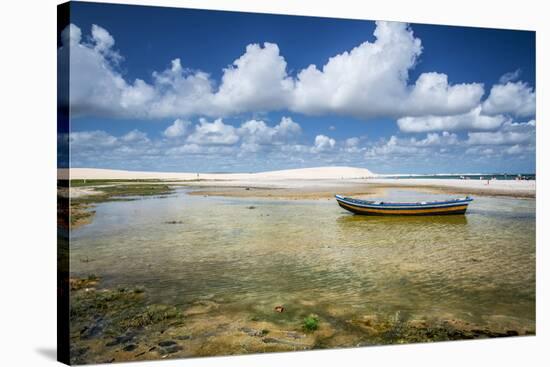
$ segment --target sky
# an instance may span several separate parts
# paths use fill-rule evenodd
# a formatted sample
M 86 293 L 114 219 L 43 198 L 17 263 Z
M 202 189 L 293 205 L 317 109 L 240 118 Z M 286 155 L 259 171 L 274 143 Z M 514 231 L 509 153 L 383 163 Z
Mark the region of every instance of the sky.
M 158 171 L 205 172 L 252 172 L 321 166 L 361 166 L 377 173 L 535 173 L 535 32 L 444 26 L 378 21 L 356 20 L 72 2 L 70 24 L 58 35 L 58 60 L 70 60 L 69 74 L 70 97 L 58 102 L 70 106 L 70 135 L 60 139 L 71 144 L 71 167 L 82 167 Z

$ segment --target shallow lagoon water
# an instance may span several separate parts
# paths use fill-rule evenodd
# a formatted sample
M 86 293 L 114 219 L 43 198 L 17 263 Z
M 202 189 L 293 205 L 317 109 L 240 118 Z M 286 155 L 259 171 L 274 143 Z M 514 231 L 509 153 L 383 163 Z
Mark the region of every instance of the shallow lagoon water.
M 285 305 L 289 316 L 298 318 L 312 311 L 324 317 L 348 318 L 366 314 L 395 315 L 408 319 L 458 319 L 491 328 L 535 328 L 535 200 L 498 197 L 476 197 L 465 216 L 413 217 L 373 217 L 352 215 L 336 205 L 335 200 L 276 200 L 191 196 L 179 189 L 175 195 L 164 198 L 145 198 L 133 201 L 97 204 L 95 218 L 91 224 L 75 230 L 71 234 L 71 275 L 76 276 L 99 275 L 104 287 L 137 286 L 144 287 L 151 303 L 164 303 L 184 306 L 201 299 L 212 299 L 223 304 L 225 312 L 244 312 L 252 315 L 272 315 L 274 305 Z M 387 190 L 380 200 L 419 200 L 438 199 L 439 195 L 403 190 Z

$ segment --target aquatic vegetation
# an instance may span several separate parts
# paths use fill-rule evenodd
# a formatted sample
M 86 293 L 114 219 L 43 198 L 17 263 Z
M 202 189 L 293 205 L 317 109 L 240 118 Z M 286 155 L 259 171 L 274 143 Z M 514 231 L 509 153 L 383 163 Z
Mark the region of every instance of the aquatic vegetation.
M 179 220 L 169 220 L 171 221 L 166 221 L 163 223 L 168 224 L 183 224 L 183 221 Z
M 318 316 L 312 314 L 303 319 L 303 328 L 307 331 L 314 331 L 318 329 L 319 325 L 319 320 Z
M 162 184 L 126 184 L 124 185 L 118 185 L 101 187 L 100 190 L 106 196 L 105 201 L 116 199 L 116 197 L 133 196 L 140 196 L 163 195 L 170 194 L 173 190 L 168 185 Z M 94 195 L 89 197 L 93 199 Z
M 70 220 L 70 224 L 71 228 L 75 228 L 82 225 L 89 224 L 95 214 L 95 211 L 91 209 L 93 207 L 90 205 L 85 203 L 75 202 L 71 202 L 69 213 Z
M 111 201 L 123 201 L 134 200 L 138 197 L 147 196 L 154 196 L 165 197 L 165 195 L 170 194 L 174 191 L 170 186 L 163 184 L 145 184 L 141 183 L 119 184 L 112 185 L 113 181 L 103 180 L 87 180 L 87 182 L 94 182 L 99 181 L 106 186 L 93 187 L 93 189 L 99 193 L 92 195 L 86 195 L 70 199 L 70 223 L 72 229 L 90 223 L 96 213 L 92 209 L 94 204 Z M 81 186 L 87 186 L 83 183 L 77 184 L 76 187 Z
M 139 312 L 132 314 L 131 317 L 123 317 L 118 320 L 119 326 L 123 328 L 142 328 L 148 326 L 167 322 L 172 320 L 177 323 L 182 322 L 183 315 L 176 307 L 164 305 L 152 305 L 144 307 L 146 308 Z
M 109 185 L 125 183 L 142 183 L 161 182 L 161 179 L 73 179 L 69 181 L 71 187 L 81 187 L 94 186 Z
M 69 283 L 71 291 L 74 291 L 87 288 L 95 287 L 100 279 L 96 276 L 94 275 L 90 275 L 86 278 L 70 278 Z
M 161 332 L 167 328 L 184 324 L 184 316 L 179 308 L 171 305 L 157 304 L 147 304 L 143 288 L 96 289 L 101 279 L 93 275 L 86 278 L 71 278 L 71 300 L 70 313 L 71 335 L 74 350 L 78 350 L 71 362 L 76 363 L 82 362 L 86 356 L 88 344 L 82 345 L 82 342 L 90 342 L 103 340 L 104 347 L 115 347 L 121 345 L 125 353 L 137 349 L 136 341 L 144 334 Z M 176 347 L 169 349 L 175 351 Z
M 423 320 L 409 319 L 398 312 L 390 315 L 366 314 L 351 318 L 347 316 L 330 316 L 323 307 L 318 307 L 319 314 L 313 313 L 302 319 L 298 316 L 305 309 L 296 308 L 297 315 L 282 322 L 266 319 L 271 315 L 284 316 L 293 312 L 283 314 L 270 312 L 252 317 L 245 311 L 232 309 L 231 305 L 220 304 L 212 300 L 198 300 L 181 307 L 167 304 L 151 303 L 144 288 L 98 288 L 102 279 L 92 275 L 85 278 L 71 278 L 70 283 L 75 286 L 71 293 L 71 362 L 75 364 L 154 359 L 169 357 L 181 357 L 286 351 L 406 343 L 503 337 L 534 334 L 534 330 L 491 329 L 459 320 Z

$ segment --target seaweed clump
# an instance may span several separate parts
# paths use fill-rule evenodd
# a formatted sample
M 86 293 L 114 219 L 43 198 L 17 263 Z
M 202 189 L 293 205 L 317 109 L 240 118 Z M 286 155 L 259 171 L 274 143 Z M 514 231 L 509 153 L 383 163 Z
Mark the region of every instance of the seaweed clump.
M 303 326 L 304 330 L 309 331 L 314 331 L 318 329 L 319 325 L 319 320 L 318 316 L 312 314 L 303 319 Z
M 167 328 L 183 325 L 185 316 L 177 306 L 158 304 L 147 304 L 143 289 L 137 288 L 97 289 L 100 279 L 94 276 L 86 278 L 70 278 L 71 290 L 70 321 L 71 329 L 71 362 L 75 364 L 95 362 L 105 362 L 101 360 L 93 360 L 93 356 L 87 353 L 88 349 L 96 349 L 100 347 L 107 354 L 118 352 L 131 352 L 139 348 L 146 348 L 147 336 L 151 333 L 157 333 L 162 334 Z

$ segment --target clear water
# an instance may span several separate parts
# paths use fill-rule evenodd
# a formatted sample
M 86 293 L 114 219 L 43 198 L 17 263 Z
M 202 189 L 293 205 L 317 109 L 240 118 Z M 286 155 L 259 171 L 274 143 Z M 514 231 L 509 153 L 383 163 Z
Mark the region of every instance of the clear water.
M 519 325 L 533 329 L 535 324 L 535 200 L 477 196 L 465 216 L 401 217 L 379 217 L 355 216 L 340 208 L 334 200 L 297 201 L 190 196 L 181 190 L 169 198 L 146 198 L 134 201 L 105 203 L 97 206 L 94 222 L 72 232 L 71 251 L 71 274 L 84 276 L 92 273 L 102 277 L 104 286 L 143 286 L 153 302 L 184 305 L 203 298 L 221 300 L 231 309 L 253 313 L 281 304 L 304 308 L 322 314 L 349 316 L 371 313 L 390 315 L 398 312 L 411 318 L 456 318 L 482 325 Z M 439 200 L 442 196 L 403 190 L 386 191 L 383 200 Z M 176 225 L 166 221 L 182 221 Z

